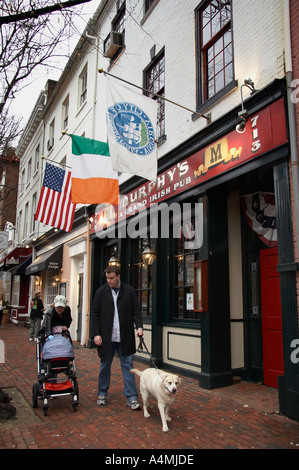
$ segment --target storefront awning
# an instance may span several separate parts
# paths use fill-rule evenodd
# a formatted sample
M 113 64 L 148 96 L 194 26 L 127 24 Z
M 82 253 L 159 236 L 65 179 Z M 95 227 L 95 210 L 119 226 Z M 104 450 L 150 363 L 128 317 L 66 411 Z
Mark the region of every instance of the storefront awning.
M 19 267 L 16 265 L 20 265 L 27 256 L 31 254 L 32 250 L 32 248 L 20 247 L 16 247 L 11 251 L 2 259 L 0 261 L 0 269 L 4 271 L 5 270 L 11 270 L 12 268 Z
M 16 267 L 15 267 L 12 269 L 10 271 L 12 275 L 21 274 L 25 274 L 26 269 L 30 264 L 32 261 L 32 255 L 31 255 L 21 261 L 21 263 Z
M 35 275 L 39 272 L 48 269 L 60 269 L 62 266 L 62 245 L 49 251 L 37 257 L 34 262 L 29 265 L 26 269 L 26 275 Z

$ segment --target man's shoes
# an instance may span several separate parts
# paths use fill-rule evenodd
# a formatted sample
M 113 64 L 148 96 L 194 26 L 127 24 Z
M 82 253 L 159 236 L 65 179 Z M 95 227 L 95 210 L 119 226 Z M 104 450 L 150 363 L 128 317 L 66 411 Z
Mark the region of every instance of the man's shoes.
M 104 396 L 98 396 L 97 405 L 102 406 L 106 404 L 106 397 Z
M 127 401 L 127 406 L 131 408 L 133 410 L 140 410 L 141 408 L 140 404 L 136 401 L 138 400 L 135 400 L 131 401 Z

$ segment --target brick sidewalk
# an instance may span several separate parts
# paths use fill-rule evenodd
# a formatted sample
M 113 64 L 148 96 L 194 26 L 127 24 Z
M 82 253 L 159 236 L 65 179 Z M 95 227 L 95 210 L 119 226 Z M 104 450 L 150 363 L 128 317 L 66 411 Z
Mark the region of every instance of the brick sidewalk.
M 118 359 L 114 359 L 110 392 L 106 407 L 97 407 L 96 401 L 99 361 L 96 350 L 75 346 L 75 358 L 80 392 L 79 405 L 75 413 L 72 408 L 71 397 L 58 397 L 49 403 L 48 415 L 44 416 L 40 399 L 37 410 L 31 407 L 32 384 L 37 381 L 37 373 L 35 353 L 35 343 L 29 343 L 29 329 L 19 326 L 10 324 L 0 326 L 0 337 L 5 343 L 5 363 L 0 365 L 0 386 L 8 391 L 14 397 L 12 402 L 17 408 L 16 420 L 0 422 L 0 449 L 154 449 L 158 450 L 199 449 L 299 449 L 299 422 L 280 415 L 278 411 L 277 390 L 265 386 L 242 382 L 237 383 L 230 387 L 209 391 L 199 388 L 197 380 L 184 377 L 176 402 L 170 412 L 173 419 L 169 426 L 169 433 L 162 433 L 161 422 L 155 400 L 152 401 L 151 418 L 145 419 L 142 412 L 127 409 L 124 395 L 121 371 Z M 146 366 L 135 361 L 135 367 L 142 369 Z

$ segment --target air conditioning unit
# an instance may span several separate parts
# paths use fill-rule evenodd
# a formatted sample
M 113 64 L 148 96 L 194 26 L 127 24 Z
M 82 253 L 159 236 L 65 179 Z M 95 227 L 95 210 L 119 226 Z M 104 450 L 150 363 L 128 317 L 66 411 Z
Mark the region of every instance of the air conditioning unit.
M 112 58 L 116 53 L 118 50 L 124 46 L 124 33 L 120 33 L 112 30 L 106 39 L 104 45 L 104 57 Z
M 49 151 L 53 148 L 54 144 L 54 138 L 52 138 L 48 140 L 47 143 L 47 150 Z

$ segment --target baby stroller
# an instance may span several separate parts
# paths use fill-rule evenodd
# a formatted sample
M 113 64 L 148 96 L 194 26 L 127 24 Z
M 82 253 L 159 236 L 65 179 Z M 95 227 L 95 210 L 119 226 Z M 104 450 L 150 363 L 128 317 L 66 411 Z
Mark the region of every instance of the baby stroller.
M 42 399 L 44 415 L 46 416 L 48 411 L 49 399 L 55 397 L 68 395 L 72 396 L 72 402 L 73 410 L 76 411 L 79 401 L 79 389 L 76 374 L 73 346 L 69 333 L 55 331 L 52 336 L 52 340 L 48 339 L 44 341 L 40 338 L 37 339 L 36 349 L 37 359 L 37 368 L 38 372 L 37 383 L 33 383 L 32 398 L 32 404 L 35 409 L 38 404 L 38 399 Z

